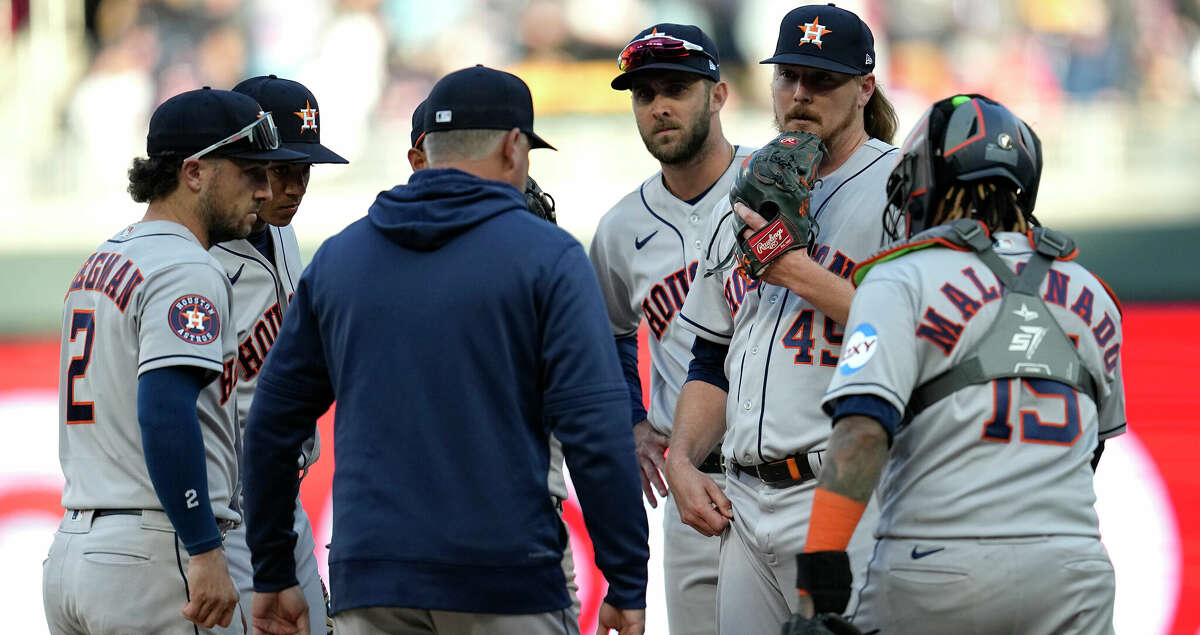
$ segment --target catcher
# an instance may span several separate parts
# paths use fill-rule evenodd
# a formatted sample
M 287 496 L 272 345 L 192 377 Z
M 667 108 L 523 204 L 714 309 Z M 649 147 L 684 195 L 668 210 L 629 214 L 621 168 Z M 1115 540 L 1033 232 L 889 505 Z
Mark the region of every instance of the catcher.
M 882 482 L 877 542 L 860 606 L 874 621 L 854 620 L 860 628 L 882 627 L 887 633 L 1113 633 L 1114 573 L 1098 534 L 1093 477 L 1105 440 L 1125 429 L 1119 302 L 1100 280 L 1074 261 L 1077 251 L 1070 237 L 1040 227 L 1033 213 L 1042 165 L 1040 141 L 1028 126 L 1002 105 L 980 95 L 961 95 L 934 103 L 908 138 L 889 181 L 885 223 L 892 237 L 907 241 L 859 265 L 844 351 L 822 405 L 835 424 L 814 498 L 805 552 L 796 558 L 803 614 L 841 611 L 851 594 L 849 565 L 844 550 L 876 484 Z M 791 634 L 812 632 L 810 623 L 794 617 Z

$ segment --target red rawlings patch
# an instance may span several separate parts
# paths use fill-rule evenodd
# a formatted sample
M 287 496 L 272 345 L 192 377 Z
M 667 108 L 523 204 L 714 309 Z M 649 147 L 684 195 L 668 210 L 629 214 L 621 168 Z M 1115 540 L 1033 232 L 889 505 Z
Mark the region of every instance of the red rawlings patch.
M 220 321 L 218 313 L 213 303 L 203 296 L 195 295 L 186 295 L 180 297 L 171 304 L 168 311 L 168 320 L 171 330 L 181 339 L 191 344 L 204 345 L 216 340 L 220 332 Z
M 752 251 L 760 262 L 767 263 L 791 246 L 795 241 L 782 219 L 777 219 L 750 237 L 747 241 Z
M 798 139 L 791 137 L 786 137 L 779 140 L 780 145 L 789 146 L 793 146 L 798 143 Z

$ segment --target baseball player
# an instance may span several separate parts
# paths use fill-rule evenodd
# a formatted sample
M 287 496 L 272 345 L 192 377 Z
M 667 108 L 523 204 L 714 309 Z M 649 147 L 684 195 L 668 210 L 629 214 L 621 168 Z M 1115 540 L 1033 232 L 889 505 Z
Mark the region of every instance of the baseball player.
M 787 252 L 767 268 L 761 279 L 751 280 L 740 269 L 716 271 L 735 242 L 728 199 L 719 202 L 716 231 L 706 248 L 706 274 L 696 276 L 678 319 L 697 336 L 689 379 L 680 393 L 666 474 L 683 521 L 705 535 L 722 535 L 717 598 L 719 633 L 776 633 L 796 607 L 794 555 L 802 550 L 815 479 L 828 433 L 827 421 L 817 404 L 842 351 L 843 329 L 854 287 L 846 279 L 855 264 L 870 255 L 883 241 L 878 211 L 884 204 L 884 185 L 897 150 L 888 143 L 895 132 L 895 113 L 875 83 L 873 39 L 869 28 L 854 14 L 828 4 L 795 8 L 782 19 L 775 55 L 763 62 L 775 65 L 771 87 L 776 121 L 780 131 L 801 131 L 818 135 L 826 147 L 812 186 L 809 212 L 820 230 L 808 249 Z M 727 476 L 724 490 L 696 468 L 721 438 Z M 870 543 L 869 529 L 863 530 L 850 555 L 858 571 L 864 571 Z M 705 374 L 728 376 L 727 387 L 704 379 Z M 758 227 L 763 220 L 739 204 L 740 213 L 754 217 Z
M 281 146 L 306 155 L 302 160 L 273 163 L 269 169 L 273 198 L 261 207 L 249 237 L 215 245 L 210 251 L 224 269 L 232 287 L 233 322 L 244 335 L 238 345 L 237 392 L 239 431 L 244 427 L 254 392 L 258 373 L 275 338 L 303 267 L 294 230 L 289 226 L 306 192 L 312 163 L 348 163 L 345 159 L 320 144 L 320 110 L 315 96 L 301 83 L 270 75 L 248 79 L 235 86 L 233 91 L 248 95 L 276 117 Z M 294 554 L 299 582 L 307 601 L 311 634 L 327 631 L 325 592 L 316 561 L 313 530 L 308 516 L 297 498 L 293 531 L 297 535 Z M 228 533 L 225 545 L 230 569 L 244 607 L 252 607 L 253 588 L 251 560 L 243 526 Z M 315 433 L 299 460 L 299 469 L 306 471 L 319 457 L 319 440 Z
M 702 232 L 715 203 L 727 195 L 732 178 L 750 150 L 730 144 L 723 134 L 719 115 L 728 95 L 728 85 L 720 79 L 718 49 L 709 36 L 696 26 L 662 23 L 642 30 L 619 55 L 621 73 L 612 82 L 613 89 L 630 91 L 635 120 L 646 149 L 658 160 L 662 168 L 621 200 L 600 220 L 589 253 L 603 293 L 630 392 L 633 428 L 646 500 L 656 508 L 659 496 L 664 496 L 664 577 L 670 633 L 677 634 L 715 633 L 717 568 L 720 539 L 702 535 L 682 523 L 673 497 L 669 496 L 661 475 L 679 391 L 687 377 L 695 335 L 680 327 L 676 318 L 699 267 L 708 237 Z M 651 361 L 650 411 L 645 409 L 638 367 L 637 329 L 643 319 L 649 324 Z M 701 469 L 720 485 L 724 482 L 719 449 L 701 461 Z
M 268 161 L 304 158 L 302 154 L 281 148 L 272 116 L 247 95 L 205 88 L 176 95 L 158 107 L 150 120 L 146 159 L 135 159 L 129 173 L 132 199 L 149 204 L 144 217 L 100 245 L 69 284 L 63 311 L 59 428 L 60 458 L 66 482 L 61 503 L 67 509 L 44 564 L 43 593 L 47 621 L 52 633 L 158 633 L 243 632 L 245 622 L 222 548 L 223 535 L 240 521 L 236 503 L 238 439 L 235 387 L 238 331 L 230 309 L 230 283 L 220 265 L 206 251 L 212 244 L 248 235 L 261 205 L 272 198 L 267 172 Z
M 1121 359 L 1121 305 L 1101 281 L 1077 263 L 1072 239 L 1039 227 L 1033 213 L 1042 164 L 1040 141 L 1027 125 L 999 103 L 978 95 L 961 95 L 933 104 L 907 139 L 889 184 L 889 232 L 908 241 L 859 265 L 845 346 L 822 404 L 835 423 L 816 492 L 805 553 L 798 557 L 798 584 L 818 611 L 836 611 L 848 593 L 843 550 L 883 469 L 877 543 L 861 605 L 875 621 L 855 620 L 857 626 L 883 627 L 886 633 L 1113 633 L 1114 574 L 1099 535 L 1092 478 L 1105 439 L 1125 431 Z

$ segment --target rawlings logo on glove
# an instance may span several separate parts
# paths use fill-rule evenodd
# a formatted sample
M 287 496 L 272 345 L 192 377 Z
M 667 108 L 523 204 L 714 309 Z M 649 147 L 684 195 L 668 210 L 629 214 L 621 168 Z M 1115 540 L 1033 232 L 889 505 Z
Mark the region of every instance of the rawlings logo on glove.
M 731 189 L 730 204 L 742 203 L 768 221 L 768 225 L 746 236 L 748 226 L 736 213 L 731 216 L 736 239 L 731 252 L 713 270 L 720 271 L 738 263 L 749 278 L 756 279 L 760 277 L 769 264 L 790 250 L 806 248 L 815 241 L 818 230 L 816 223 L 809 214 L 810 186 L 815 180 L 817 169 L 824 155 L 824 149 L 819 136 L 804 132 L 785 132 L 746 159 Z

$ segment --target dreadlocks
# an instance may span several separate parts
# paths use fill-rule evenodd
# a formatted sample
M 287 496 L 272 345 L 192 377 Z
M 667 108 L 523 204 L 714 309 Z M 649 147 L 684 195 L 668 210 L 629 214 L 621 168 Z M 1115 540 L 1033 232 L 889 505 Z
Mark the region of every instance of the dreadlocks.
M 955 183 L 949 187 L 938 204 L 937 213 L 932 226 L 961 218 L 972 218 L 982 221 L 991 232 L 1010 231 L 1024 233 L 1041 224 L 1032 213 L 1024 211 L 1018 201 L 1018 192 L 1006 181 L 997 182 L 993 180 L 985 180 L 962 183 Z

